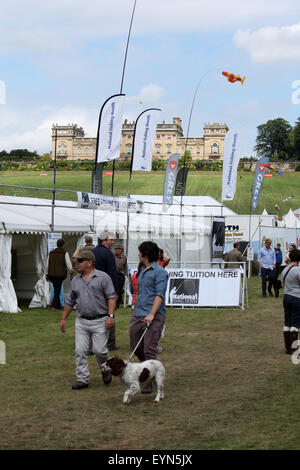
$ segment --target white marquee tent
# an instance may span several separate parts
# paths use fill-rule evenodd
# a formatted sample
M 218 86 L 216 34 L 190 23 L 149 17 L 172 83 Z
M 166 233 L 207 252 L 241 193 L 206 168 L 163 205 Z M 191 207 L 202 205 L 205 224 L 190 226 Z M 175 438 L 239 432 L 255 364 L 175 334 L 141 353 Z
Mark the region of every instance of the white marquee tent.
M 126 244 L 127 232 L 129 241 L 128 246 L 128 261 L 137 264 L 137 247 L 143 240 L 152 239 L 171 256 L 173 262 L 178 261 L 178 248 L 180 243 L 181 259 L 195 264 L 210 260 L 211 246 L 211 225 L 213 216 L 226 216 L 235 214 L 210 197 L 201 197 L 183 196 L 183 207 L 180 207 L 180 198 L 174 198 L 174 204 L 164 213 L 162 209 L 162 196 L 132 195 L 132 199 L 144 200 L 144 209 L 142 214 L 134 213 L 116 212 L 78 208 L 76 202 L 56 200 L 53 219 L 51 200 L 35 198 L 0 196 L 0 250 L 2 262 L 0 266 L 0 312 L 16 313 L 18 311 L 17 298 L 31 298 L 34 292 L 45 291 L 47 285 L 43 277 L 46 269 L 48 250 L 47 233 L 52 232 L 62 233 L 67 251 L 72 255 L 85 233 L 107 230 L 112 232 Z M 42 304 L 47 296 L 45 292 Z M 65 292 L 68 287 L 67 282 Z

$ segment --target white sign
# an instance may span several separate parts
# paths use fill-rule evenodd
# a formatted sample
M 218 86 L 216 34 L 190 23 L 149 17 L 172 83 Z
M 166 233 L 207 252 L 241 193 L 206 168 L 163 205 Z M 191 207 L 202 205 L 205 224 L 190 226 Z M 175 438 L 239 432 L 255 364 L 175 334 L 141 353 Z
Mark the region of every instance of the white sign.
M 100 112 L 98 133 L 97 137 L 97 149 L 96 162 L 99 163 L 114 160 L 120 156 L 121 135 L 122 131 L 123 115 L 124 102 L 125 94 L 119 94 L 111 97 L 104 103 Z
M 51 233 L 48 233 L 48 252 L 49 252 L 57 248 L 57 240 L 62 239 L 62 233 L 53 232 L 49 232 Z
M 160 109 L 150 109 L 143 112 L 138 118 L 136 124 L 134 136 L 133 152 L 132 159 L 132 171 L 151 171 L 152 167 L 152 159 L 154 143 L 156 136 L 156 130 L 158 119 L 160 113 Z
M 254 259 L 254 248 L 252 247 L 248 247 L 247 250 L 247 261 L 253 261 Z
M 88 193 L 82 192 L 77 192 L 77 197 L 78 199 L 77 203 L 78 207 L 92 209 L 98 209 L 114 211 L 120 211 L 134 213 L 143 211 L 144 203 L 141 201 L 129 198 L 123 197 L 119 197 L 105 196 L 97 194 Z
M 1 365 L 5 365 L 6 363 L 6 347 L 4 341 L 0 341 L 0 363 Z
M 180 269 L 168 270 L 169 276 L 168 284 L 166 294 L 166 306 L 204 307 L 235 306 L 240 306 L 241 280 L 241 269 Z
M 233 200 L 235 195 L 236 187 L 237 170 L 240 158 L 240 149 L 239 151 L 240 137 L 239 132 L 235 131 L 229 131 L 225 137 L 224 148 L 223 170 L 222 189 L 222 200 Z

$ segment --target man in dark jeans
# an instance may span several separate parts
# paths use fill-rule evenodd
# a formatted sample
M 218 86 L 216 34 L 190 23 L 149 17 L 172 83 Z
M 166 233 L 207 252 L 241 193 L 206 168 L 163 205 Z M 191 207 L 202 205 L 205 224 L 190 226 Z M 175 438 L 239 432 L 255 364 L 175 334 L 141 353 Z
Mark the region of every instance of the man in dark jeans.
M 157 263 L 159 254 L 159 249 L 156 243 L 148 241 L 141 244 L 138 248 L 139 252 L 138 254 L 140 261 L 144 265 L 139 275 L 138 292 L 137 294 L 130 326 L 130 344 L 133 351 L 144 332 L 145 329 L 148 325 L 148 330 L 135 353 L 140 361 L 151 359 L 156 359 L 157 347 L 165 322 L 165 316 L 166 312 L 165 303 L 165 295 L 168 279 L 168 272 Z M 142 389 L 142 393 L 152 393 L 152 382 L 150 382 Z
M 48 262 L 47 272 L 46 277 L 48 281 L 52 282 L 54 289 L 54 296 L 51 305 L 51 310 L 56 310 L 61 308 L 60 298 L 60 294 L 62 286 L 63 281 L 67 278 L 67 272 L 72 270 L 72 266 L 69 255 L 66 251 L 64 247 L 64 240 L 60 238 L 57 242 L 57 248 L 53 250 L 49 253 Z
M 277 298 L 279 294 L 278 282 L 278 278 L 280 273 L 280 268 L 282 263 L 283 255 L 282 257 L 281 244 L 279 243 L 278 242 L 275 250 L 276 262 L 274 281 L 275 297 Z
M 272 241 L 268 237 L 265 241 L 265 246 L 260 249 L 258 257 L 258 261 L 261 269 L 262 287 L 262 293 L 263 297 L 266 297 L 266 283 L 269 279 L 268 289 L 269 295 L 273 297 L 272 291 L 272 287 L 274 280 L 276 261 L 275 250 L 271 246 Z
M 112 234 L 108 232 L 103 232 L 99 234 L 98 240 L 98 244 L 92 251 L 95 256 L 95 269 L 103 271 L 109 275 L 113 283 L 116 294 L 119 290 L 117 275 L 115 259 L 111 249 L 114 242 L 114 238 Z M 109 338 L 107 344 L 109 351 L 121 349 L 116 344 L 115 324 L 109 331 Z

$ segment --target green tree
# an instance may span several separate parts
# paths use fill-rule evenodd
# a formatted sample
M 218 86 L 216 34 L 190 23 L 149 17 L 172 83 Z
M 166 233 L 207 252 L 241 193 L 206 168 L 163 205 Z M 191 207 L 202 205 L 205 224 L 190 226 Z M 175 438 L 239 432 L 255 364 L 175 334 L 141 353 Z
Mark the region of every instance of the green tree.
M 188 150 L 180 157 L 179 162 L 179 168 L 184 167 L 184 166 L 187 167 L 191 168 L 193 165 L 192 157 L 190 151 Z
M 256 145 L 254 148 L 258 155 L 259 156 L 265 155 L 269 157 L 271 161 L 286 160 L 293 158 L 293 148 L 290 141 L 290 135 L 292 128 L 288 122 L 282 118 L 277 118 L 277 119 L 266 121 L 268 122 L 257 127 L 258 134 L 256 140 Z
M 298 118 L 298 119 L 295 124 L 295 125 L 291 134 L 291 142 L 293 146 L 294 152 L 294 156 L 296 160 L 300 160 L 300 118 Z

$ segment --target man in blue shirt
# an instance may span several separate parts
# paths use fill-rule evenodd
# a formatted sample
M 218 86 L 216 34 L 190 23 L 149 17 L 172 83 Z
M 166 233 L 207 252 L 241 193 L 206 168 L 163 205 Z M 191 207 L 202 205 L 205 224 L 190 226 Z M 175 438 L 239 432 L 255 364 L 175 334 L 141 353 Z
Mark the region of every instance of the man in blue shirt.
M 267 279 L 269 280 L 268 289 L 269 295 L 273 298 L 272 290 L 272 286 L 274 283 L 274 279 L 276 263 L 276 259 L 275 250 L 271 246 L 272 241 L 269 238 L 265 240 L 265 247 L 261 248 L 258 255 L 258 259 L 259 265 L 261 269 L 262 285 L 262 291 L 263 297 L 266 297 L 266 283 Z
M 130 344 L 133 351 L 144 332 L 145 329 L 148 325 L 148 330 L 135 353 L 139 360 L 143 361 L 151 359 L 156 359 L 157 347 L 165 322 L 166 307 L 165 306 L 165 295 L 168 279 L 168 272 L 157 263 L 159 254 L 159 249 L 156 243 L 149 241 L 142 243 L 138 248 L 139 252 L 138 254 L 140 261 L 144 266 L 140 273 L 138 281 L 138 292 L 137 294 L 130 326 Z M 142 393 L 152 393 L 152 382 L 150 382 L 143 388 Z

